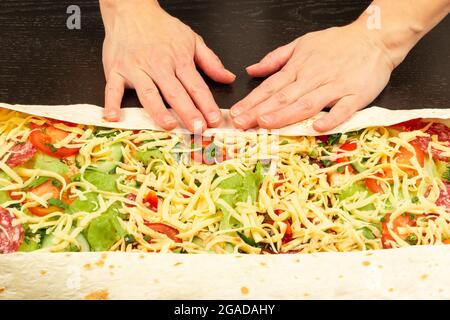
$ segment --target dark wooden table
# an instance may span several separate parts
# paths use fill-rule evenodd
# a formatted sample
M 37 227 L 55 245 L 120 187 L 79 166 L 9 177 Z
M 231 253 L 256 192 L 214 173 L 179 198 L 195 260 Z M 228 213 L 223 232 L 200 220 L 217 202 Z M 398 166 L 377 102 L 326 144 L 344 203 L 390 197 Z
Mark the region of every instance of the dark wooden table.
M 0 0 L 0 101 L 25 104 L 61 104 L 90 103 L 99 105 L 103 104 L 104 79 L 101 61 L 101 49 L 104 33 L 97 0 Z M 244 73 L 244 67 L 255 62 L 270 50 L 308 32 L 351 22 L 361 13 L 370 1 L 344 0 L 161 0 L 162 6 L 185 22 L 201 35 L 223 60 L 228 67 L 238 75 L 238 79 L 231 87 L 211 83 L 213 93 L 221 107 L 228 107 L 246 94 L 260 82 L 252 79 Z M 374 104 L 390 108 L 418 108 L 427 107 L 450 108 L 450 18 L 448 17 L 424 38 L 392 76 L 391 82 Z M 79 5 L 81 9 L 82 29 L 73 31 L 66 28 L 66 8 L 72 4 Z M 139 104 L 133 92 L 127 92 L 124 105 L 135 106 Z

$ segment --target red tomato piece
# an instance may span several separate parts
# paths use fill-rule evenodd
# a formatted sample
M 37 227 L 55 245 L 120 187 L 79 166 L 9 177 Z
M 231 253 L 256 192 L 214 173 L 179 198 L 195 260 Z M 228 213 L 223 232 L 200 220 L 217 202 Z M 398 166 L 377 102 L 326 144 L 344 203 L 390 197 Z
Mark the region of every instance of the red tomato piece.
M 47 194 L 51 194 L 51 198 L 59 199 L 61 189 L 53 185 L 51 181 L 46 181 L 46 182 L 37 187 L 34 188 L 28 191 L 38 196 L 43 196 Z M 30 213 L 36 216 L 42 217 L 54 212 L 62 210 L 60 207 L 54 206 L 43 207 L 41 206 L 32 207 L 28 208 Z M 67 197 L 63 197 L 62 202 L 68 204 L 73 201 Z
M 0 254 L 4 254 L 16 252 L 19 248 L 23 240 L 24 230 L 21 224 L 13 226 L 13 221 L 15 220 L 15 216 L 10 212 L 6 209 L 0 207 Z
M 289 221 L 285 221 L 286 225 L 286 230 L 282 240 L 283 245 L 285 243 L 286 243 L 290 242 L 293 238 L 292 236 L 293 234 L 291 225 Z
M 181 240 L 176 236 L 179 234 L 178 230 L 172 227 L 162 223 L 151 223 L 145 222 L 145 225 L 151 229 L 159 233 L 164 234 L 171 239 L 176 242 L 181 242 Z
M 393 222 L 393 226 L 392 231 L 396 234 L 405 239 L 407 235 L 401 234 L 399 233 L 398 229 L 401 228 L 408 226 L 414 226 L 416 225 L 416 221 L 411 218 L 411 215 L 407 214 L 405 215 L 401 215 L 396 218 Z M 390 214 L 385 215 L 385 220 L 386 221 L 382 222 L 382 235 L 381 239 L 383 246 L 383 248 L 387 249 L 393 247 L 387 242 L 388 240 L 395 241 L 394 239 L 389 232 L 388 225 L 388 224 L 390 220 Z
M 189 194 L 190 192 L 190 195 L 184 194 L 181 195 L 185 198 L 190 198 L 193 194 L 194 196 L 195 192 L 192 188 L 189 188 L 186 190 Z
M 79 148 L 55 148 L 53 145 L 58 142 L 65 138 L 69 133 L 51 126 L 46 127 L 37 127 L 30 133 L 29 137 L 29 141 L 38 149 L 42 152 L 53 157 L 60 158 L 65 158 L 76 154 L 79 152 Z
M 368 189 L 373 193 L 383 193 L 383 189 L 382 188 L 379 184 L 377 180 L 372 178 L 366 178 L 365 181 L 365 183 Z
M 347 157 L 340 157 L 336 159 L 336 163 L 347 163 L 349 162 L 349 158 Z M 346 164 L 345 166 L 347 169 L 349 173 L 354 173 L 354 170 L 351 164 Z
M 154 211 L 157 211 L 158 209 L 158 199 L 157 195 L 153 190 L 149 191 L 143 200 L 144 205 L 145 205 Z
M 356 150 L 358 145 L 357 142 L 353 141 L 354 142 L 347 142 L 341 145 L 340 148 L 341 149 L 347 151 L 352 151 Z

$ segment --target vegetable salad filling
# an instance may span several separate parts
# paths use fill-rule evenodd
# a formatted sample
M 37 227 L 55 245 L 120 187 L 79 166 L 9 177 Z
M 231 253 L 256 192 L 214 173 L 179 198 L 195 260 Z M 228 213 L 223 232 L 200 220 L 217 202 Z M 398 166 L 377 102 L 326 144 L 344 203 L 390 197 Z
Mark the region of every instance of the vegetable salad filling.
M 282 137 L 275 135 L 257 135 L 253 133 L 217 134 L 212 137 L 193 137 L 180 134 L 142 130 L 109 129 L 68 123 L 2 110 L 0 117 L 0 254 L 21 251 L 122 251 L 196 253 L 307 253 L 329 251 L 349 251 L 390 248 L 418 245 L 450 243 L 450 128 L 441 123 L 413 120 L 390 127 L 373 127 L 354 132 L 316 137 Z

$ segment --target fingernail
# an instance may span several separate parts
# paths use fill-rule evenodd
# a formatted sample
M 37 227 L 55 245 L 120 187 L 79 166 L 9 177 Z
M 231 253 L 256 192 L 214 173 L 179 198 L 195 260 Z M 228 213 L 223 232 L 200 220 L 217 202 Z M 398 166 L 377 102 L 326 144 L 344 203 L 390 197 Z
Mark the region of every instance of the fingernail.
M 232 117 L 236 117 L 238 115 L 243 111 L 243 107 L 237 105 L 233 107 L 230 110 L 230 114 Z
M 176 119 L 174 119 L 174 118 L 170 116 L 165 116 L 167 117 L 164 117 L 163 121 L 166 125 L 171 126 L 175 125 L 176 123 Z
M 313 124 L 313 128 L 317 131 L 325 131 L 324 129 L 326 126 L 326 122 L 324 120 L 320 119 L 316 121 Z
M 235 125 L 236 123 L 239 127 L 244 128 L 246 126 L 250 119 L 249 118 L 247 115 L 242 115 L 234 119 Z
M 118 111 L 112 110 L 104 114 L 104 119 L 108 120 L 109 121 L 119 121 L 120 119 L 120 115 Z
M 236 79 L 236 75 L 230 71 L 228 70 L 226 70 L 228 75 L 234 79 L 232 80 Z
M 212 113 L 208 113 L 207 116 L 208 121 L 212 123 L 216 123 L 216 122 L 220 121 L 221 116 L 220 112 L 210 112 Z
M 251 65 L 247 67 L 246 66 L 246 70 L 248 70 L 253 68 L 258 65 L 256 64 L 252 64 L 254 65 Z

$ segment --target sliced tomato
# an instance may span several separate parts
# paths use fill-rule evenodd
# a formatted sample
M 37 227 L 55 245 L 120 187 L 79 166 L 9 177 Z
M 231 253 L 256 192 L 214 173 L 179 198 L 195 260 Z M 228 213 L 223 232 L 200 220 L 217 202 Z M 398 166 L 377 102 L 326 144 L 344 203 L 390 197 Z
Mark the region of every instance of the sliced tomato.
M 277 174 L 278 180 L 279 181 L 285 180 L 285 177 L 283 173 L 279 173 Z M 283 182 L 275 182 L 274 185 L 274 189 L 276 189 L 280 187 L 285 183 Z
M 211 140 L 209 137 L 209 139 L 203 136 L 199 138 L 192 136 L 191 141 L 192 149 L 196 149 L 200 147 L 202 148 L 191 152 L 191 159 L 198 162 L 203 163 L 204 158 L 203 155 L 204 150 L 211 144 Z M 201 146 L 197 145 L 198 140 L 201 140 Z
M 345 157 L 340 157 L 336 159 L 336 163 L 347 163 L 344 167 L 346 167 L 349 173 L 354 173 L 354 170 L 351 164 L 348 163 L 348 161 L 349 163 L 349 158 L 344 156 Z
M 450 239 L 446 239 L 442 241 L 443 243 L 447 245 L 450 244 Z
M 182 194 L 184 198 L 190 198 L 193 194 L 194 196 L 195 192 L 192 188 L 189 188 L 186 190 L 189 194 L 190 192 L 190 195 L 186 194 Z
M 400 228 L 402 228 L 408 226 L 415 226 L 416 224 L 416 220 L 412 219 L 411 215 L 407 214 L 403 215 L 401 215 L 396 218 L 393 222 L 393 227 L 392 229 L 394 233 L 398 235 L 402 238 L 406 238 L 408 236 L 405 234 L 400 234 L 398 230 Z M 383 248 L 391 248 L 392 246 L 387 242 L 388 240 L 395 241 L 394 239 L 389 232 L 388 225 L 388 224 L 390 220 L 390 214 L 385 215 L 385 220 L 386 221 L 382 222 L 382 236 L 381 240 L 383 245 Z
M 292 236 L 293 234 L 291 225 L 289 221 L 285 221 L 286 225 L 286 230 L 282 240 L 282 244 L 287 243 L 291 241 L 293 237 Z
M 29 190 L 29 192 L 41 197 L 47 194 L 51 194 L 51 198 L 59 199 L 61 189 L 53 185 L 51 181 L 47 181 L 39 186 Z M 30 213 L 36 216 L 42 217 L 54 212 L 62 210 L 60 207 L 54 206 L 43 207 L 41 206 L 32 207 L 28 208 Z M 66 197 L 63 197 L 62 202 L 68 204 L 73 201 Z
M 394 158 L 401 169 L 409 176 L 413 176 L 416 174 L 416 170 L 411 168 L 405 168 L 405 165 L 412 166 L 411 160 L 415 155 L 407 149 L 401 146 L 398 153 Z M 425 160 L 425 154 L 420 147 L 415 143 L 411 141 L 411 145 L 414 147 L 416 154 L 416 158 L 420 166 L 423 167 Z M 383 169 L 383 174 L 380 175 L 385 178 L 390 179 L 393 177 L 392 173 L 392 169 L 388 167 Z
M 38 149 L 42 152 L 48 155 L 58 158 L 65 158 L 76 154 L 79 152 L 79 148 L 56 148 L 52 145 L 64 139 L 69 133 L 51 126 L 38 127 L 36 126 L 30 134 L 29 137 L 29 141 Z
M 353 151 L 357 149 L 358 144 L 354 141 L 352 142 L 347 142 L 341 145 L 340 148 L 341 149 L 347 151 Z
M 145 205 L 154 211 L 157 211 L 158 209 L 158 199 L 157 195 L 153 190 L 149 191 L 143 200 L 144 205 Z
M 202 135 L 201 140 L 201 149 L 196 150 L 191 152 L 191 159 L 197 162 L 204 164 L 212 165 L 217 162 L 221 162 L 227 159 L 226 147 L 220 148 L 212 142 L 214 137 L 203 137 Z M 194 149 L 200 148 L 197 144 L 197 138 L 192 137 L 191 143 Z
M 172 227 L 162 223 L 151 223 L 145 222 L 145 225 L 151 229 L 159 233 L 164 234 L 171 239 L 176 242 L 181 242 L 181 240 L 176 236 L 179 234 L 178 230 Z
M 378 180 L 371 178 L 367 178 L 366 180 L 365 178 L 365 183 L 368 189 L 373 193 L 383 193 L 383 190 L 378 181 Z
M 282 214 L 283 210 L 279 209 L 275 209 L 274 212 L 277 216 L 278 215 Z

